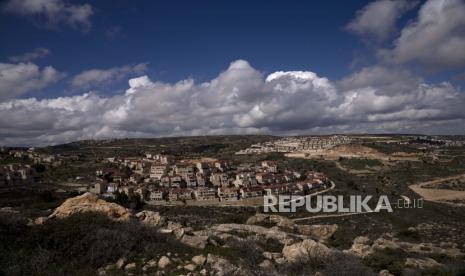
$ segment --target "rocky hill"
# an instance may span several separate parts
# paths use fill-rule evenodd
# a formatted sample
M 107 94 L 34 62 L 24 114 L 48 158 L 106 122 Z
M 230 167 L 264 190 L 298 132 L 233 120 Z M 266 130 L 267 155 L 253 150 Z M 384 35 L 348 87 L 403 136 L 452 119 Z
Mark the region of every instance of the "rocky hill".
M 399 240 L 391 232 L 375 239 L 364 236 L 356 237 L 351 248 L 343 250 L 331 247 L 331 239 L 338 230 L 337 224 L 323 224 L 301 225 L 286 217 L 257 213 L 242 223 L 219 223 L 189 226 L 177 221 L 175 217 L 148 210 L 134 211 L 98 198 L 91 194 L 87 193 L 67 200 L 47 217 L 28 218 L 11 208 L 2 208 L 0 212 L 1 220 L 1 239 L 3 251 L 1 255 L 2 272 L 6 275 L 150 275 L 386 275 L 434 275 L 438 273 L 447 273 L 441 275 L 455 275 L 463 264 L 464 253 L 457 244 L 414 243 Z M 418 229 L 409 229 L 413 234 Z

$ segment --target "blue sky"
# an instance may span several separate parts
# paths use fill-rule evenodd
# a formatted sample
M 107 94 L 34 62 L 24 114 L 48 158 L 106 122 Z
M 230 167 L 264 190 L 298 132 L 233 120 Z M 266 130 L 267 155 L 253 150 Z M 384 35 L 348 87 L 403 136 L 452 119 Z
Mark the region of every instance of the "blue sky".
M 13 14 L 2 14 L 0 21 L 0 30 L 2 37 L 7 37 L 0 50 L 2 60 L 41 47 L 49 49 L 52 54 L 37 62 L 45 65 L 49 64 L 71 75 L 93 68 L 105 68 L 143 62 L 150 62 L 148 74 L 154 79 L 173 82 L 189 77 L 202 81 L 213 78 L 232 61 L 238 59 L 245 59 L 262 71 L 268 73 L 278 70 L 312 70 L 334 79 L 341 78 L 351 70 L 350 65 L 355 55 L 364 55 L 364 59 L 371 57 L 359 49 L 362 45 L 358 39 L 343 29 L 350 20 L 356 11 L 365 5 L 367 1 L 189 1 L 138 1 L 136 6 L 133 1 L 119 1 L 99 1 L 91 2 L 95 12 L 92 18 L 92 28 L 86 32 L 76 30 L 69 26 L 42 26 L 39 18 L 23 18 Z
M 136 136 L 143 137 L 174 135 L 258 133 L 290 134 L 344 132 L 389 132 L 460 133 L 464 115 L 454 104 L 464 103 L 462 87 L 465 78 L 465 3 L 461 0 L 406 1 L 402 0 L 348 1 L 126 1 L 6 0 L 0 6 L 0 34 L 3 38 L 0 50 L 0 111 L 19 121 L 13 126 L 11 118 L 0 120 L 1 140 L 6 144 L 16 141 L 23 143 L 53 143 L 77 139 Z M 205 112 L 193 121 L 213 121 L 202 126 L 186 125 L 186 119 L 171 121 L 181 111 L 174 109 L 152 114 L 136 104 L 145 95 L 156 109 L 177 104 L 188 113 L 194 113 L 192 101 Z M 50 116 L 60 114 L 70 121 L 36 122 L 35 126 L 44 124 L 44 131 L 31 131 L 29 124 L 23 121 L 25 114 L 49 120 Z M 95 108 L 95 116 L 106 123 L 91 125 L 84 113 Z M 100 105 L 68 108 L 69 103 L 84 99 Z M 147 122 L 138 115 L 142 111 L 157 118 L 158 122 Z M 281 71 L 286 73 L 268 82 L 268 76 Z M 131 129 L 130 124 L 142 125 L 141 129 Z M 324 111 L 312 105 L 328 106 Z M 114 110 L 108 114 L 96 110 Z M 185 97 L 192 99 L 190 103 L 182 101 Z M 288 108 L 297 110 L 290 115 Z M 207 95 L 211 101 L 204 102 Z

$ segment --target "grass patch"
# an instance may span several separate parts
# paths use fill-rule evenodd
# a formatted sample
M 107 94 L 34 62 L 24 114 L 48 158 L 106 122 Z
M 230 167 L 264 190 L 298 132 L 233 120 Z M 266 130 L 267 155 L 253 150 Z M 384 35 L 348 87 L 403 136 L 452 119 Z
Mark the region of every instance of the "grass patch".
M 341 165 L 347 168 L 357 170 L 361 170 L 366 169 L 370 167 L 380 166 L 384 165 L 378 160 L 374 159 L 369 159 L 353 158 L 349 159 L 343 158 L 340 161 Z

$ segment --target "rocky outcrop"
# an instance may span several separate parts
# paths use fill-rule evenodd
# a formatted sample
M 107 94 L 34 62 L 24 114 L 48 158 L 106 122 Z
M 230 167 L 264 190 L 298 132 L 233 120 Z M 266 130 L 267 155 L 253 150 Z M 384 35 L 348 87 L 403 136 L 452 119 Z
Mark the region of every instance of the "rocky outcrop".
M 303 225 L 295 224 L 291 219 L 281 216 L 273 214 L 261 214 L 259 213 L 249 218 L 246 223 L 250 225 L 271 226 L 269 227 L 276 226 L 285 230 L 289 230 L 307 236 L 312 239 L 320 241 L 324 241 L 333 236 L 336 231 L 338 227 L 336 224 L 326 225 Z
M 246 235 L 256 235 L 260 236 L 265 239 L 274 239 L 278 241 L 282 244 L 289 244 L 299 240 L 305 239 L 306 237 L 302 235 L 298 235 L 290 233 L 285 232 L 281 230 L 277 227 L 268 228 L 261 226 L 256 225 L 240 224 L 219 224 L 211 227 L 212 233 L 215 235 L 220 235 L 222 233 L 238 233 Z
M 74 214 L 90 212 L 95 212 L 102 213 L 106 215 L 110 218 L 115 220 L 122 221 L 129 220 L 131 216 L 130 212 L 125 208 L 117 204 L 107 202 L 90 193 L 85 193 L 85 194 L 75 197 L 67 199 L 62 205 L 55 209 L 55 211 L 48 218 L 66 218 Z
M 283 257 L 289 262 L 294 262 L 316 257 L 320 258 L 324 258 L 330 254 L 331 250 L 323 244 L 309 239 L 305 239 L 307 240 L 290 245 L 284 247 L 282 251 Z
M 272 226 L 276 226 L 289 229 L 293 229 L 295 225 L 293 221 L 287 218 L 277 215 L 261 214 L 259 213 L 249 218 L 246 223 L 247 224 L 255 225 L 260 224 L 267 224 Z
M 454 258 L 459 258 L 465 256 L 465 254 L 458 248 L 450 245 L 443 247 L 435 245 L 431 243 L 412 243 L 399 240 L 395 238 L 389 238 L 381 237 L 375 240 L 371 243 L 369 239 L 366 237 L 361 236 L 354 239 L 351 249 L 344 251 L 353 254 L 363 258 L 367 256 L 372 254 L 377 251 L 382 251 L 387 249 L 394 250 L 401 250 L 405 252 L 422 255 L 437 254 L 445 255 Z
M 208 236 L 192 235 L 186 235 L 188 234 L 184 235 L 178 240 L 182 243 L 186 245 L 191 247 L 200 249 L 204 249 L 207 243 L 209 237 Z
M 363 236 L 359 236 L 354 239 L 352 246 L 349 250 L 345 250 L 346 253 L 350 253 L 356 255 L 360 257 L 364 257 L 372 253 L 371 242 L 371 240 L 367 237 Z
M 298 233 L 304 235 L 308 236 L 313 239 L 320 241 L 323 241 L 328 239 L 332 237 L 336 231 L 337 231 L 338 227 L 335 223 L 330 225 L 296 225 L 295 228 Z
M 161 225 L 164 221 L 164 218 L 160 216 L 161 215 L 157 212 L 149 211 L 145 210 L 136 214 L 135 217 L 142 223 L 151 226 L 157 226 Z
M 437 267 L 442 266 L 442 264 L 438 263 L 438 262 L 431 258 L 407 258 L 405 262 L 405 264 L 408 268 L 409 267 L 422 270 L 425 269 Z
M 210 270 L 211 275 L 221 276 L 230 275 L 242 275 L 244 276 L 253 275 L 251 272 L 244 268 L 235 265 L 223 258 L 216 255 L 210 254 L 209 255 L 208 253 L 206 262 L 208 266 L 209 266 L 211 271 Z

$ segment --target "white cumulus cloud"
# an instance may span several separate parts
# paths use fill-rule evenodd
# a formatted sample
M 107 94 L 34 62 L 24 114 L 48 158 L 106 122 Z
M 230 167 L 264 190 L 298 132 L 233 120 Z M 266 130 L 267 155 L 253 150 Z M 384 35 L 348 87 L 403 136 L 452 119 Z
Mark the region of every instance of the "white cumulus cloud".
M 56 26 L 59 24 L 67 24 L 75 28 L 79 28 L 85 31 L 89 30 L 91 26 L 90 18 L 93 13 L 93 9 L 91 5 L 86 3 L 84 4 L 72 4 L 62 0 L 7 0 L 2 5 L 3 10 L 15 14 L 23 16 L 39 18 L 46 18 L 45 24 L 49 26 Z
M 402 29 L 400 36 L 394 42 L 394 48 L 381 50 L 379 54 L 387 61 L 399 64 L 412 62 L 435 69 L 444 69 L 465 66 L 465 1 L 461 0 L 428 0 L 421 8 L 417 18 Z
M 121 80 L 126 77 L 130 75 L 134 75 L 141 74 L 147 70 L 147 63 L 141 63 L 134 66 L 128 66 L 114 67 L 106 69 L 92 69 L 84 71 L 74 77 L 71 81 L 71 85 L 76 88 L 87 88 L 111 83 L 112 82 Z
M 8 58 L 10 61 L 15 63 L 22 62 L 29 62 L 38 59 L 42 58 L 50 54 L 50 50 L 49 50 L 45 48 L 35 48 L 35 49 L 29 52 L 27 52 L 21 55 L 16 56 L 12 56 Z
M 347 30 L 361 36 L 381 42 L 384 41 L 396 32 L 396 22 L 403 14 L 417 5 L 418 1 L 400 0 L 378 0 L 370 3 L 357 12 L 355 17 L 346 27 Z
M 345 132 L 425 132 L 462 133 L 465 125 L 464 93 L 449 83 L 429 84 L 409 72 L 380 67 L 368 67 L 336 83 L 313 72 L 303 71 L 275 72 L 266 77 L 243 59 L 231 63 L 229 67 L 209 82 L 197 83 L 191 78 L 173 84 L 150 80 L 147 76 L 130 79 L 126 93 L 106 97 L 88 93 L 77 96 L 38 100 L 34 98 L 10 100 L 0 103 L 0 144 L 40 145 L 65 142 L 80 139 L 122 137 L 147 137 L 179 135 L 239 134 L 272 133 L 283 134 Z
M 30 63 L 20 63 L 16 64 L 4 63 L 0 63 L 0 101 L 17 97 L 31 91 L 39 90 L 59 80 L 64 77 L 64 74 L 59 72 L 54 68 L 50 66 L 47 66 L 41 69 L 36 64 Z

